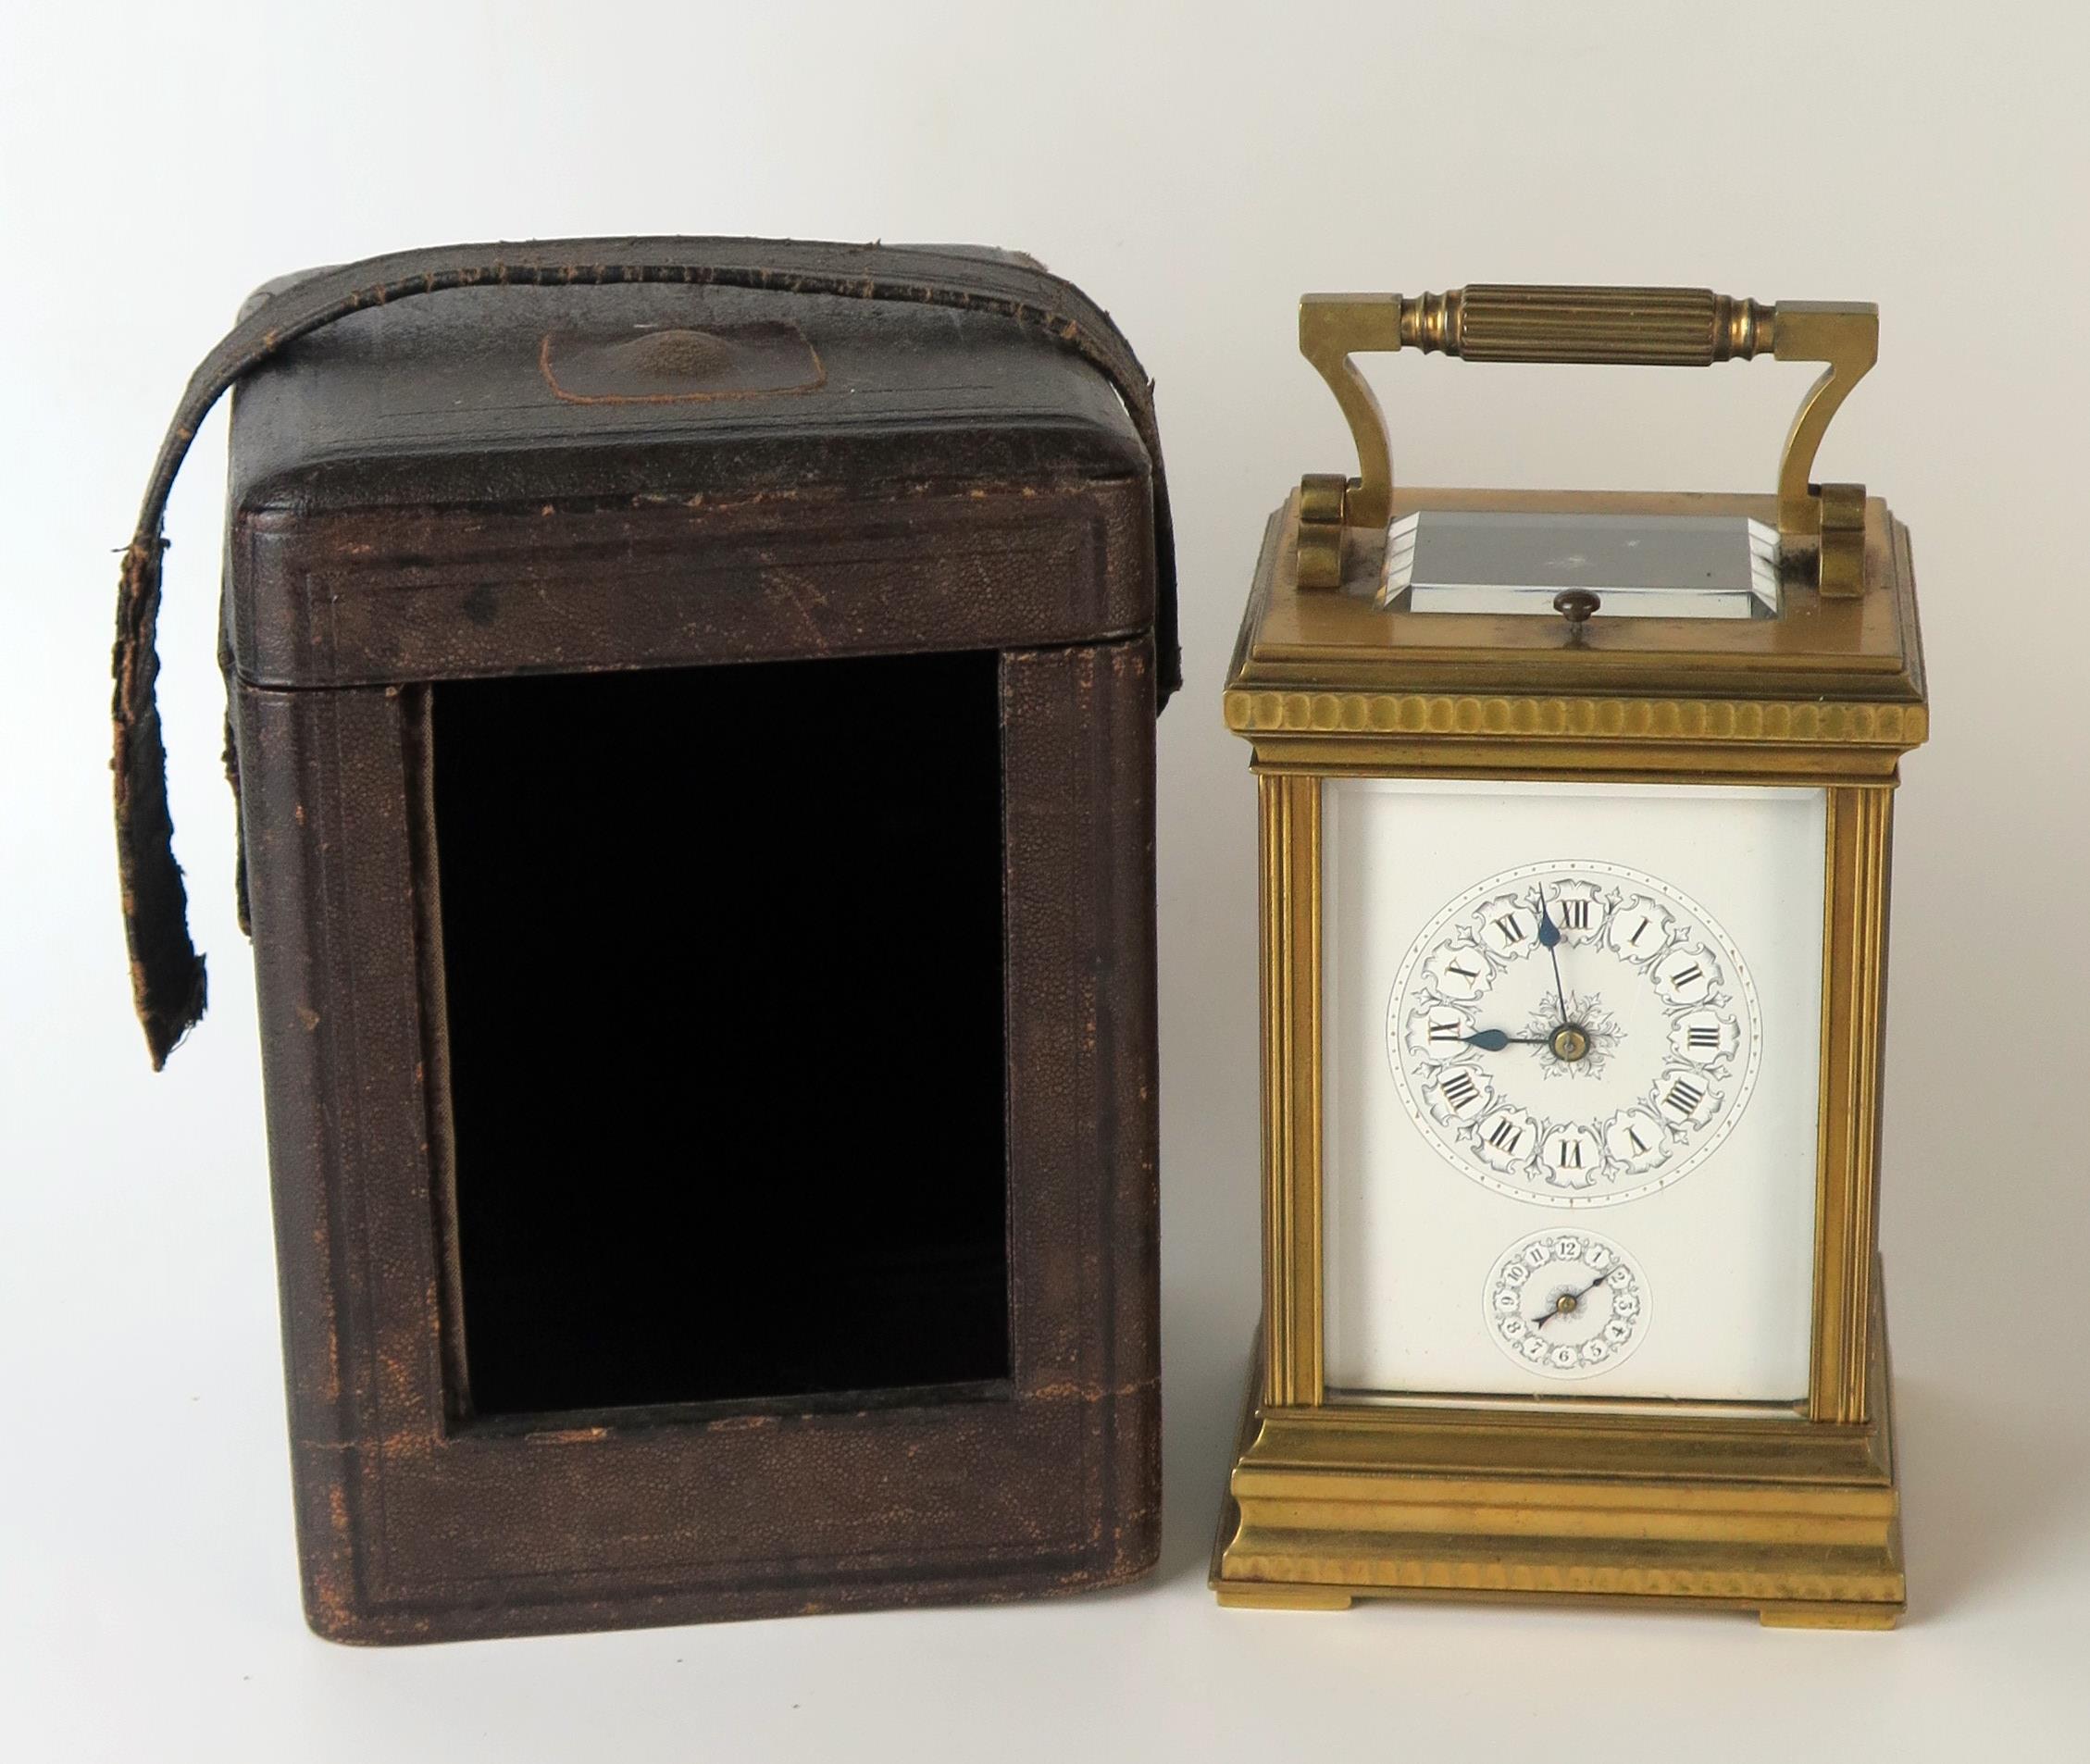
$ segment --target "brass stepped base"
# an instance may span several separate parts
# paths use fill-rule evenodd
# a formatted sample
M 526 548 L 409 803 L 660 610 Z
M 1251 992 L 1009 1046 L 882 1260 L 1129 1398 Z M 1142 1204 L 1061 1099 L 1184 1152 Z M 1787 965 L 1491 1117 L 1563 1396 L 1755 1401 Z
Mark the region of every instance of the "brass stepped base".
M 1525 1411 L 1508 1407 L 1262 1407 L 1252 1382 L 1210 1577 L 1221 1604 L 1250 1609 L 1338 1609 L 1363 1596 L 1642 1602 L 1655 1599 L 1756 1611 L 1767 1626 L 1892 1628 L 1906 1604 L 1884 1323 L 1875 1311 L 1865 1424 L 1810 1423 L 1790 1414 Z

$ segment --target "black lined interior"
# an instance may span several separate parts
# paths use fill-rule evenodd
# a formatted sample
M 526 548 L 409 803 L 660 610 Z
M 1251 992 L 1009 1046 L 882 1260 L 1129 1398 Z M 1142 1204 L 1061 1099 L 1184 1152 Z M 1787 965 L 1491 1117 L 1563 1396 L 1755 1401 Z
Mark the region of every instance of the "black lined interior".
M 479 1415 L 843 1392 L 1006 1378 L 1010 1373 L 1003 1005 L 1002 815 L 997 662 L 991 652 L 453 682 L 433 688 L 433 768 L 455 1154 L 455 1239 L 472 1410 Z

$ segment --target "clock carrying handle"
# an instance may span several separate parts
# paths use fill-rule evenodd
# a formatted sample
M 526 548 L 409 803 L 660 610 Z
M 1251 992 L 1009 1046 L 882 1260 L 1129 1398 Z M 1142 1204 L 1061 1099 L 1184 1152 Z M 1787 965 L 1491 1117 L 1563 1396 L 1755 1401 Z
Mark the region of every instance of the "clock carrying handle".
M 1860 303 L 1761 303 L 1698 289 L 1475 284 L 1439 294 L 1307 294 L 1300 311 L 1300 351 L 1326 381 L 1348 420 L 1359 454 L 1360 477 L 1309 474 L 1300 486 L 1297 580 L 1302 588 L 1337 588 L 1342 580 L 1342 537 L 1346 528 L 1383 531 L 1392 516 L 1393 480 L 1387 429 L 1378 400 L 1352 360 L 1355 354 L 1410 348 L 1482 362 L 1700 366 L 1767 354 L 1776 359 L 1821 361 L 1826 367 L 1804 398 L 1785 443 L 1776 481 L 1781 550 L 1824 596 L 1854 596 L 1863 592 L 1863 485 L 1811 483 L 1812 466 L 1832 415 L 1877 359 L 1878 308 Z

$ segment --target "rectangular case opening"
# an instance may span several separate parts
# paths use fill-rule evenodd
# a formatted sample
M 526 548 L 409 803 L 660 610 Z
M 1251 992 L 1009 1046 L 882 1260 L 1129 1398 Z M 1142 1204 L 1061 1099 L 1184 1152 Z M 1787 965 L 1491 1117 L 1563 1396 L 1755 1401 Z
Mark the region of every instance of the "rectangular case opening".
M 431 689 L 432 800 L 440 888 L 454 1164 L 444 1211 L 467 1392 L 453 1392 L 469 1417 L 800 1396 L 1005 1380 L 1012 1374 L 1007 1235 L 1002 775 L 997 655 L 967 653 L 449 682 Z

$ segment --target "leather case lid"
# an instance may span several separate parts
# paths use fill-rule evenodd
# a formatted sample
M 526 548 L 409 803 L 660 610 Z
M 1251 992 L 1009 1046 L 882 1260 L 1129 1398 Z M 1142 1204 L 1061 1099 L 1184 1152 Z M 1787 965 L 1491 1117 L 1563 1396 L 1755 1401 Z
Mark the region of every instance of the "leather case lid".
M 933 480 L 946 484 L 1068 477 L 1147 477 L 1148 455 L 1109 382 L 1048 338 L 999 316 L 822 296 L 720 287 L 477 288 L 359 313 L 290 345 L 236 391 L 231 493 L 234 514 L 696 493 Z
M 1004 648 L 1152 630 L 1157 710 L 1180 681 L 1173 540 L 1151 384 L 1122 334 L 1100 307 L 1070 284 L 1006 252 L 726 238 L 604 238 L 465 244 L 395 252 L 282 283 L 208 353 L 191 376 L 152 466 L 131 542 L 122 552 L 111 718 L 118 868 L 135 1001 L 156 1067 L 202 1013 L 205 969 L 186 930 L 186 894 L 173 850 L 156 696 L 166 500 L 203 419 L 220 395 L 272 368 L 290 404 L 269 417 L 267 390 L 236 425 L 229 657 L 246 671 L 259 632 L 327 639 L 313 672 L 303 646 L 277 681 L 290 686 L 437 677 L 443 673 L 674 664 L 774 652 L 736 642 L 729 615 L 714 631 L 677 639 L 678 616 L 733 595 L 702 595 L 669 566 L 645 585 L 639 605 L 561 592 L 546 547 L 519 543 L 515 519 L 534 509 L 613 568 L 619 546 L 692 556 L 715 501 L 703 487 L 729 479 L 743 486 L 736 519 L 753 503 L 777 501 L 773 535 L 780 542 L 804 527 L 795 517 L 820 497 L 840 505 L 853 491 L 905 539 L 905 503 L 962 507 L 979 490 L 1038 494 L 1039 479 L 993 481 L 1030 443 L 1032 467 L 1064 474 L 1041 481 L 1063 499 L 1081 489 L 1147 491 L 1138 564 L 1117 572 L 1140 578 L 1141 611 L 1099 623 L 1085 612 L 1122 612 L 1120 596 L 1080 592 L 1012 603 L 1037 616 L 1008 619 L 997 597 L 1006 571 L 981 546 L 945 602 L 969 607 L 973 626 L 939 642 Z M 968 376 L 975 352 L 929 366 L 936 340 L 992 316 L 1034 332 L 1098 378 L 1082 404 L 1076 381 L 1039 365 L 1060 391 L 1012 395 L 998 416 Z M 828 653 L 840 632 L 862 652 L 924 646 L 910 640 L 937 622 L 914 591 L 941 579 L 920 555 L 912 578 L 888 557 L 878 618 L 862 618 L 851 597 L 807 620 L 794 653 Z M 859 383 L 841 326 L 761 310 L 772 299 L 911 306 L 951 317 L 865 329 L 926 367 L 920 382 Z M 355 559 L 367 584 L 432 560 L 408 643 L 393 644 L 390 608 L 373 593 L 344 655 L 334 633 L 342 565 Z M 666 337 L 628 318 L 598 328 L 583 288 L 677 290 Z M 402 304 L 463 302 L 396 334 L 428 340 L 418 365 L 455 373 L 446 393 L 402 384 L 390 372 L 408 353 L 390 347 Z M 788 565 L 767 562 L 759 519 L 737 528 L 774 629 L 802 602 Z M 868 391 L 862 423 L 808 420 L 795 441 L 789 417 L 766 432 L 749 417 L 755 403 L 848 410 Z M 1144 480 L 1110 473 L 1083 444 L 1098 427 L 1144 452 Z M 1087 522 L 1089 562 L 1113 563 L 1123 548 L 1110 542 L 1107 510 L 1063 509 L 1064 531 Z M 684 511 L 682 531 L 655 520 L 642 535 L 585 518 L 620 505 L 628 512 Z M 504 515 L 510 522 L 491 558 L 473 558 L 473 522 Z M 445 633 L 482 627 L 504 640 L 443 651 Z M 695 291 L 741 290 L 765 299 L 713 309 Z M 287 542 L 273 559 L 241 557 L 242 535 Z M 1034 586 L 1063 567 L 1069 553 L 1014 574 Z M 841 461 L 877 459 L 853 478 L 819 476 Z M 334 410 L 338 377 L 355 377 L 359 390 Z M 536 623 L 504 616 L 528 601 Z M 348 342 L 310 341 L 338 325 Z M 455 571 L 479 568 L 483 579 L 460 583 Z
M 764 291 L 615 286 L 471 290 L 356 315 L 289 347 L 236 391 L 227 646 L 240 677 L 255 685 L 339 687 L 537 671 L 964 648 L 1037 648 L 1137 634 L 1155 621 L 1151 471 L 1146 451 L 1109 381 L 1045 336 L 998 316 Z

